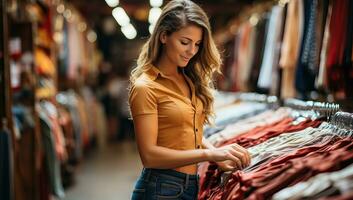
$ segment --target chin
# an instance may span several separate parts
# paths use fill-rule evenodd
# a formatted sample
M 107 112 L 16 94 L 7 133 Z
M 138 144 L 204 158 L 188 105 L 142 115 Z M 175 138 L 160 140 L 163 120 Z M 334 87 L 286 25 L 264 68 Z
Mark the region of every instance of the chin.
M 178 66 L 181 67 L 186 67 L 187 66 L 189 62 L 187 62 L 183 61 L 185 62 L 180 62 Z

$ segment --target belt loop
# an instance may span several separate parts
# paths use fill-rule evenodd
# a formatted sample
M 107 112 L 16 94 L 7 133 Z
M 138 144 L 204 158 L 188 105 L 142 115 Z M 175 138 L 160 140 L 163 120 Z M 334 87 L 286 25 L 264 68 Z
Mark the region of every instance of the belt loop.
M 189 177 L 190 179 L 189 174 L 186 174 L 185 187 L 186 189 L 188 187 L 189 183 Z

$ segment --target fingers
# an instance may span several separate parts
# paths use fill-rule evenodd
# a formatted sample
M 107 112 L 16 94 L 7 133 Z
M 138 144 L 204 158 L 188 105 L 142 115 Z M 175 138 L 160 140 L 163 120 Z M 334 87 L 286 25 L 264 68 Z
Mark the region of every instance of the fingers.
M 212 152 L 212 156 L 209 157 L 214 161 L 218 162 L 219 161 L 225 161 L 227 160 L 231 162 L 231 165 L 233 165 L 232 169 L 234 170 L 234 166 L 238 169 L 242 169 L 249 165 L 250 163 L 250 156 L 247 150 L 239 145 L 237 144 L 234 144 L 230 145 L 215 149 Z
M 243 157 L 243 153 L 239 151 L 234 150 L 236 149 L 230 148 L 229 150 L 231 154 L 237 158 L 240 162 L 240 167 L 241 165 L 240 169 L 244 168 L 246 166 L 246 162 L 245 158 L 246 159 L 244 155 Z
M 242 169 L 243 168 L 241 160 L 236 156 L 235 157 L 234 152 L 229 152 L 228 155 L 228 159 L 232 161 L 237 165 L 235 166 L 239 169 Z
M 241 146 L 237 144 L 233 144 L 232 147 L 234 149 L 239 152 L 241 152 L 242 156 L 242 160 L 244 165 L 246 166 L 250 165 L 251 159 L 249 152 L 244 148 Z
M 228 147 L 233 155 L 239 158 L 242 164 L 242 168 L 246 167 L 248 165 L 248 161 L 249 162 L 247 157 L 246 154 L 243 149 L 239 148 L 239 146 L 234 145 L 230 145 L 232 146 Z

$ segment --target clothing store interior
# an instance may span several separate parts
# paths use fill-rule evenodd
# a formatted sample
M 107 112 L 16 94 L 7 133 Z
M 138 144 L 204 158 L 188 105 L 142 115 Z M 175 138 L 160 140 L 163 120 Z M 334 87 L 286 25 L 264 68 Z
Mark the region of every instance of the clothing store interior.
M 143 167 L 135 140 L 134 128 L 128 104 L 129 75 L 134 68 L 142 46 L 149 37 L 163 7 L 169 0 L 0 0 L 0 125 L 0 200 L 97 200 L 130 199 L 134 185 Z M 193 0 L 207 13 L 212 30 L 212 36 L 222 56 L 221 75 L 214 75 L 214 125 L 203 125 L 204 138 L 216 147 L 236 143 L 247 149 L 251 156 L 251 164 L 244 169 L 224 172 L 213 162 L 198 163 L 199 187 L 198 200 L 220 199 L 353 199 L 353 2 L 348 0 Z

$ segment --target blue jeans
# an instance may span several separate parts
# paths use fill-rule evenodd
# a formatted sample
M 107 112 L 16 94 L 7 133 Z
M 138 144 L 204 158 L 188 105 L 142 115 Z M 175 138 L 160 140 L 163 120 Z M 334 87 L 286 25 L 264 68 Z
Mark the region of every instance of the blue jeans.
M 156 169 L 144 168 L 139 178 L 136 183 L 131 199 L 134 200 L 151 200 L 174 199 L 193 200 L 197 200 L 198 188 L 198 175 L 191 175 L 168 169 Z

